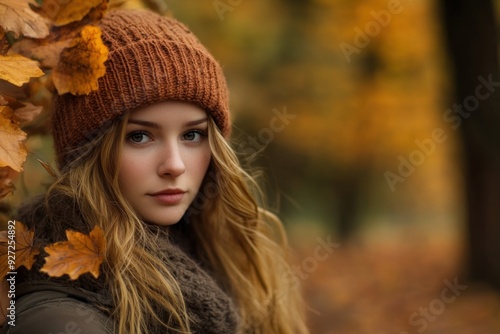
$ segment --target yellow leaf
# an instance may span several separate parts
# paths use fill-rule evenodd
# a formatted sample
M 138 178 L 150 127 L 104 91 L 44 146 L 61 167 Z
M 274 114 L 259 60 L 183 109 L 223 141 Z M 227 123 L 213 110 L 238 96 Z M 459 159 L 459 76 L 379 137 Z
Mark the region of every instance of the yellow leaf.
M 0 232 L 0 277 L 3 278 L 8 272 L 13 271 L 22 266 L 25 266 L 29 271 L 36 259 L 36 257 L 40 252 L 38 248 L 33 245 L 34 230 L 28 230 L 21 222 L 17 221 L 14 223 L 15 229 L 10 230 L 12 234 L 7 231 Z M 10 262 L 8 261 L 14 259 L 14 261 Z
M 49 255 L 45 260 L 45 264 L 40 270 L 53 277 L 59 277 L 66 274 L 73 280 L 77 279 L 81 275 L 88 272 L 92 274 L 96 279 L 99 275 L 99 268 L 104 258 L 105 241 L 102 230 L 97 225 L 88 236 L 78 232 L 66 230 L 66 234 L 68 241 L 57 242 L 44 248 Z
M 0 0 L 0 24 L 6 32 L 11 31 L 18 35 L 35 38 L 44 38 L 49 34 L 49 30 L 42 17 L 32 10 L 29 5 L 33 1 L 27 0 Z
M 20 87 L 25 83 L 29 81 L 31 77 L 41 77 L 44 73 L 38 66 L 37 62 L 21 55 L 14 54 L 4 56 L 0 55 L 0 78 Z
M 107 4 L 107 0 L 68 1 L 63 4 L 62 5 L 60 0 L 44 0 L 41 8 L 39 12 L 53 21 L 56 26 L 61 26 L 73 22 L 82 20 L 93 8 L 103 4 Z
M 23 141 L 26 139 L 26 134 L 15 124 L 9 119 L 4 116 L 3 111 L 0 114 L 0 167 L 8 166 L 18 172 L 22 172 L 22 166 L 27 156 L 27 152 Z M 9 111 L 10 107 L 3 106 L 0 107 L 0 111 L 6 110 Z
M 70 93 L 75 94 L 87 94 L 98 88 L 98 79 L 104 75 L 106 70 L 104 64 L 108 56 L 108 50 L 101 39 L 101 31 L 99 27 L 91 26 L 85 26 L 82 30 L 79 37 L 74 39 L 71 46 L 63 50 L 60 56 L 59 62 L 53 73 L 53 82 L 59 94 Z

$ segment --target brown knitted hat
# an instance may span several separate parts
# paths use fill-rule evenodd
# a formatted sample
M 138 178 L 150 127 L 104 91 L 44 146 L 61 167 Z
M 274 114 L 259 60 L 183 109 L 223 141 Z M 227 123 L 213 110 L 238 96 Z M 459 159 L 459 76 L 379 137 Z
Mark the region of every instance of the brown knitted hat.
M 210 114 L 223 134 L 227 137 L 230 131 L 230 120 L 227 88 L 223 73 L 219 65 L 199 41 L 185 26 L 174 19 L 143 10 L 115 10 L 107 13 L 100 23 L 103 41 L 109 49 L 109 57 L 105 64 L 107 73 L 98 80 L 98 90 L 86 95 L 75 96 L 69 93 L 55 96 L 52 120 L 52 128 L 57 159 L 60 169 L 76 158 L 78 149 L 82 145 L 90 141 L 97 135 L 105 130 L 105 125 L 119 116 L 139 108 L 166 100 L 189 101 L 196 103 Z

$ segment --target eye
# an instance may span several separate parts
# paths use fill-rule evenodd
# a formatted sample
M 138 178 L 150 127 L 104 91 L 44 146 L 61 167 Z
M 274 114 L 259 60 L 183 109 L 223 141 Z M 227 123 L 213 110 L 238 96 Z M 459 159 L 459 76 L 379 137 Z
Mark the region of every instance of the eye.
M 134 131 L 136 132 L 132 132 L 127 135 L 127 140 L 135 144 L 142 144 L 146 143 L 151 139 L 147 132 L 140 131 Z
M 182 139 L 186 141 L 193 142 L 200 142 L 206 135 L 203 131 L 197 130 L 191 130 L 182 135 Z

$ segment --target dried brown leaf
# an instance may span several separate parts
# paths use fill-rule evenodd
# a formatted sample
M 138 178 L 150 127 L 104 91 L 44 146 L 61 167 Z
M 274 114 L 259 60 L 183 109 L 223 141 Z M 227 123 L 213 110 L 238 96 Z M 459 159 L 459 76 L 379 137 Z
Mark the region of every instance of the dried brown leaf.
M 27 152 L 23 141 L 26 139 L 26 134 L 15 124 L 10 119 L 5 117 L 4 110 L 7 110 L 7 114 L 13 112 L 10 108 L 5 106 L 1 106 L 0 109 L 0 167 L 4 167 L 7 166 L 18 172 L 22 172 L 22 166 L 27 156 Z
M 30 122 L 36 117 L 40 114 L 43 108 L 40 106 L 36 106 L 30 103 L 23 103 L 25 104 L 21 107 L 14 110 L 13 119 L 13 121 L 18 123 L 21 124 L 25 123 Z
M 49 33 L 48 27 L 45 23 L 43 18 L 32 10 L 29 5 L 34 2 L 27 0 L 0 0 L 0 24 L 6 32 L 12 31 L 18 36 L 22 35 L 27 37 L 38 38 L 45 38 Z
M 20 174 L 12 169 L 13 168 L 7 167 L 0 167 L 0 199 L 1 199 L 7 196 L 15 191 L 15 190 L 14 182 L 15 178 Z
M 67 230 L 66 233 L 68 241 L 59 242 L 45 247 L 45 251 L 50 255 L 45 258 L 45 264 L 40 270 L 53 277 L 59 277 L 66 274 L 73 280 L 77 279 L 81 275 L 88 272 L 97 278 L 99 275 L 99 268 L 104 258 L 105 241 L 102 230 L 97 225 L 88 236 L 79 232 Z
M 97 23 L 103 16 L 107 8 L 105 3 L 93 8 L 82 20 L 68 24 L 64 26 L 51 28 L 50 35 L 44 39 L 34 39 L 26 38 L 14 44 L 8 53 L 19 53 L 29 58 L 38 60 L 44 68 L 55 68 L 59 61 L 61 52 L 66 48 L 73 46 L 75 43 L 74 39 L 79 37 L 83 27 Z
M 21 222 L 17 221 L 15 223 L 15 229 L 9 231 L 15 231 L 15 233 L 10 235 L 8 231 L 0 231 L 0 277 L 3 278 L 8 272 L 13 271 L 22 266 L 24 266 L 30 270 L 40 251 L 39 248 L 34 246 L 33 242 L 34 232 L 33 230 L 28 230 Z M 13 263 L 8 261 L 14 259 Z

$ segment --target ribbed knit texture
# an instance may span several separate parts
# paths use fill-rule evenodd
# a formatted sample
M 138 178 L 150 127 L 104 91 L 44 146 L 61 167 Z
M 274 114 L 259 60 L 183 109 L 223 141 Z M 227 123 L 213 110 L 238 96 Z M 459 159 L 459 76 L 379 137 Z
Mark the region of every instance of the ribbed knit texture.
M 100 23 L 103 41 L 109 50 L 109 57 L 105 64 L 107 73 L 98 80 L 98 90 L 86 95 L 75 96 L 69 93 L 55 96 L 52 120 L 52 128 L 57 159 L 60 168 L 75 158 L 71 153 L 90 140 L 105 130 L 104 124 L 123 114 L 148 105 L 167 100 L 187 101 L 194 102 L 211 114 L 223 135 L 228 136 L 230 132 L 230 122 L 227 87 L 221 67 L 190 31 L 175 19 L 161 16 L 155 13 L 142 10 L 116 10 L 108 12 Z

